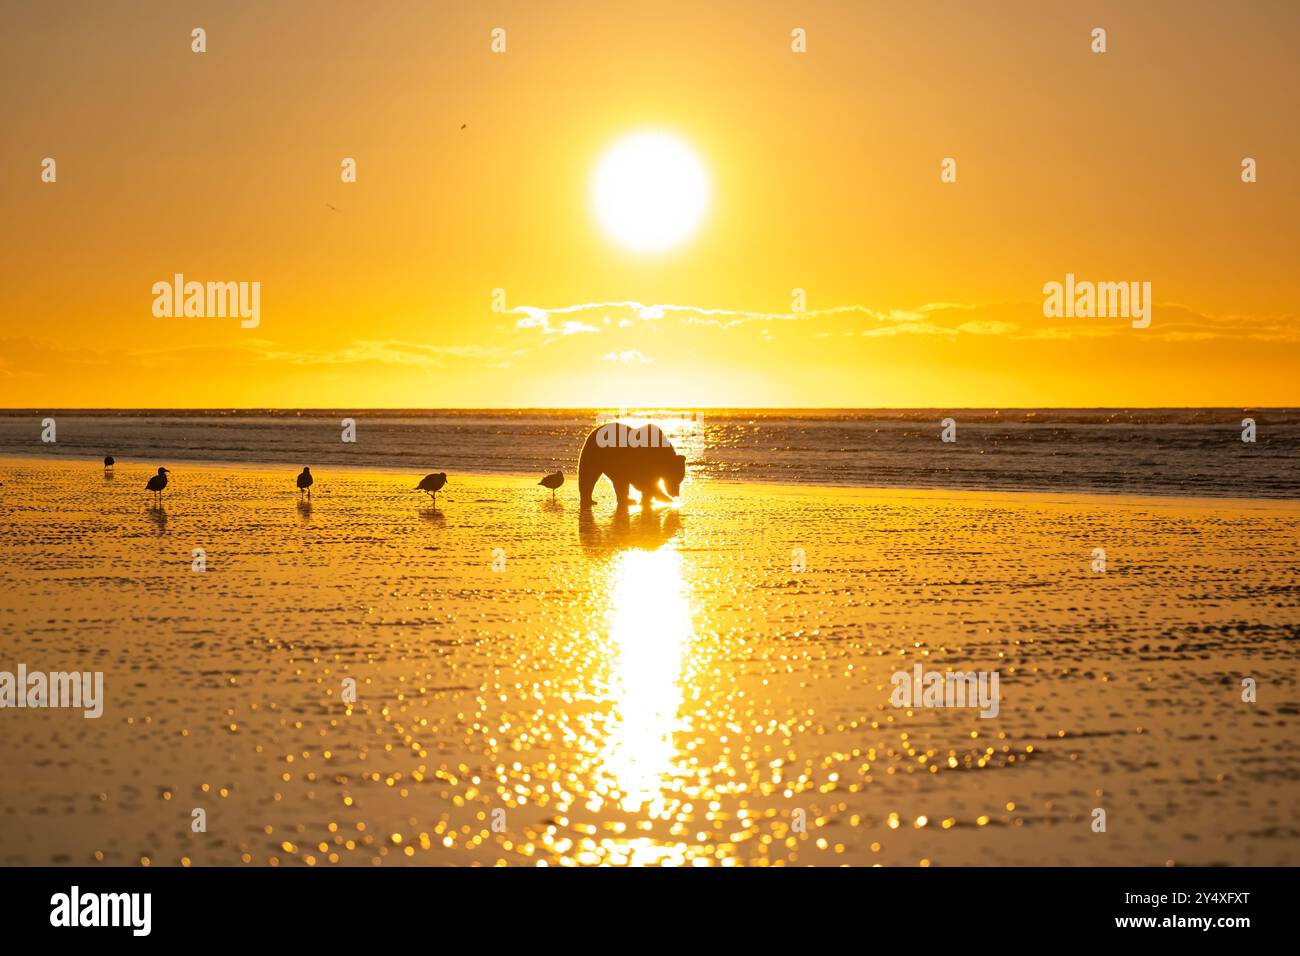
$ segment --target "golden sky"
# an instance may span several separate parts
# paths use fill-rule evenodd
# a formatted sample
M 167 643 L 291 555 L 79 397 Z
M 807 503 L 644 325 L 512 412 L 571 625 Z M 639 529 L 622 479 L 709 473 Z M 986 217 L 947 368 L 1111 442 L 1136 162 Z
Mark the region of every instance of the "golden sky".
M 1300 361 L 1300 120 L 1300 4 L 1292 2 L 732 2 L 258 2 L 8 4 L 0 15 L 0 223 L 0 405 L 7 407 L 970 406 L 1297 405 Z M 651 128 L 687 142 L 707 171 L 713 193 L 704 222 L 682 245 L 651 255 L 626 251 L 601 230 L 588 203 L 595 164 L 620 136 Z M 1135 330 L 1127 320 L 1044 318 L 1043 285 L 1072 273 L 1081 280 L 1151 282 L 1151 327 Z M 155 318 L 152 285 L 178 273 L 191 280 L 260 282 L 260 325 L 245 330 L 235 318 Z M 1242 158 L 1258 161 L 1258 183 L 1241 182 Z M 341 182 L 342 158 L 357 159 L 357 183 Z M 1107 29 L 1107 53 L 1091 52 L 1093 27 Z M 956 159 L 957 182 L 939 181 L 943 158 Z M 192 28 L 207 30 L 207 52 L 191 52 Z M 57 160 L 57 182 L 41 182 L 43 158 Z M 792 29 L 806 30 L 807 53 L 791 51 Z M 491 52 L 494 27 L 506 30 L 506 52 Z M 805 290 L 807 311 L 793 310 L 793 289 Z

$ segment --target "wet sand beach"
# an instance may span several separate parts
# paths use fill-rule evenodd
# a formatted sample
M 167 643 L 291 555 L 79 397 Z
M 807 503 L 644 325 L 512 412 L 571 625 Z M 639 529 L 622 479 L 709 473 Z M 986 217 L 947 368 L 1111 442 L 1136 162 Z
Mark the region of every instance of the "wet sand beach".
M 858 489 L 689 481 L 676 507 L 616 514 L 607 483 L 591 516 L 582 517 L 572 473 L 554 503 L 535 477 L 452 474 L 435 507 L 414 488 L 422 473 L 320 467 L 309 506 L 293 487 L 299 467 L 121 462 L 110 481 L 93 461 L 0 459 L 0 671 L 103 671 L 104 716 L 54 709 L 0 709 L 0 864 L 232 865 L 671 864 L 683 865 L 1294 864 L 1300 860 L 1300 651 L 1300 501 Z M 1000 709 L 991 719 L 970 708 L 894 707 L 890 675 L 914 668 L 999 672 Z M 143 484 L 159 464 L 173 468 L 163 510 L 152 507 Z M 1256 680 L 1259 700 L 1243 703 L 1241 680 Z M 1106 810 L 1106 832 L 1093 832 L 1094 809 Z M 193 810 L 205 812 L 206 832 L 192 831 Z M 356 680 L 356 703 L 343 700 L 346 679 Z

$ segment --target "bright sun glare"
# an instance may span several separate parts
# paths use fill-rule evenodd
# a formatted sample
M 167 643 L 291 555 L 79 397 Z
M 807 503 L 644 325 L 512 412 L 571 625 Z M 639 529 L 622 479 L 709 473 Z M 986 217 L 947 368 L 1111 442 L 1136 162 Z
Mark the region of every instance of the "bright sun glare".
M 702 163 L 687 143 L 674 136 L 658 132 L 641 132 L 621 138 L 606 151 L 596 169 L 592 186 L 593 209 L 602 229 L 622 245 L 637 252 L 660 252 L 677 245 L 690 236 L 704 215 L 709 199 L 709 179 Z

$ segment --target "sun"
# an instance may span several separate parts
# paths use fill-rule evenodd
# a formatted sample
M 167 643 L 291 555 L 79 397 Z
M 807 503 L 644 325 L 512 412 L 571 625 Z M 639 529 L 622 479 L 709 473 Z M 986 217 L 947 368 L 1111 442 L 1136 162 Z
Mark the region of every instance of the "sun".
M 591 198 L 593 211 L 602 229 L 623 247 L 642 253 L 663 252 L 680 244 L 693 234 L 707 210 L 710 194 L 709 178 L 703 164 L 688 144 L 678 137 L 660 132 L 646 131 L 627 135 L 614 143 L 600 159 L 592 179 Z

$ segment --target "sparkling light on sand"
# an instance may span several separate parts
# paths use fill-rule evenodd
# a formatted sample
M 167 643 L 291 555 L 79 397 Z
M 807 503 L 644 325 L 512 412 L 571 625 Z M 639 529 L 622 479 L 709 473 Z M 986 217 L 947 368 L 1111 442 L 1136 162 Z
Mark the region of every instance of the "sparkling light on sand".
M 1288 863 L 1300 848 L 1289 819 L 1300 760 L 1290 743 L 1296 706 L 1300 507 L 1296 503 L 851 490 L 688 482 L 679 507 L 615 515 L 607 487 L 593 516 L 581 518 L 570 483 L 555 502 L 531 480 L 455 475 L 433 510 L 405 474 L 320 469 L 310 506 L 298 503 L 293 470 L 175 463 L 165 514 L 152 510 L 141 488 L 150 469 L 121 462 L 112 482 L 81 461 L 3 461 L 0 639 L 9 666 L 104 670 L 107 702 L 101 720 L 55 711 L 6 711 L 0 749 L 0 862 L 159 865 L 593 864 L 802 865 Z M 891 707 L 889 674 L 915 665 L 998 669 L 1003 690 L 1000 714 Z M 1240 702 L 1241 675 L 1262 680 L 1259 704 Z M 1090 812 L 1107 807 L 1112 833 L 1091 833 Z M 1095 546 L 1109 551 L 1105 575 L 1088 569 Z M 190 831 L 192 809 L 206 809 L 207 833 Z M 356 680 L 356 704 L 342 702 L 343 679 Z M 207 571 L 191 571 L 193 548 L 205 549 Z

